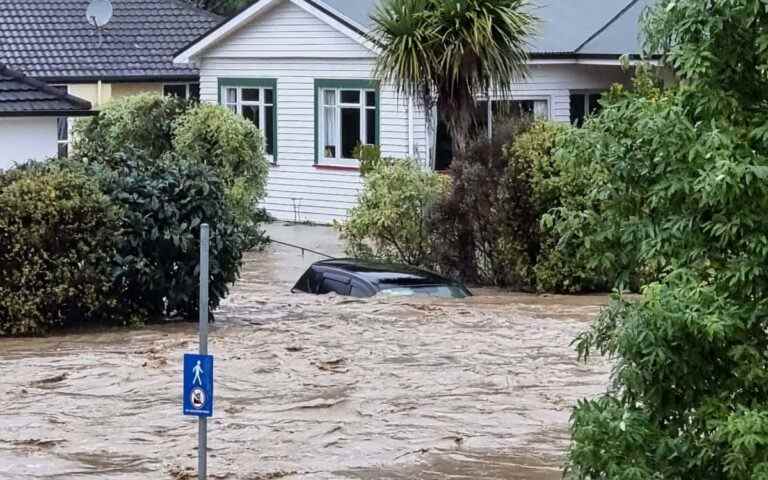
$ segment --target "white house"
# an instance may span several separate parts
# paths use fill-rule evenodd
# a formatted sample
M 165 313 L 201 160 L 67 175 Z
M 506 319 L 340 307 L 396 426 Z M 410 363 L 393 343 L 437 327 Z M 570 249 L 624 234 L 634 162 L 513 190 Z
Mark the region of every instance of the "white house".
M 60 124 L 57 119 L 63 116 L 77 116 L 91 114 L 91 104 L 40 81 L 29 78 L 19 72 L 12 70 L 0 63 L 0 170 L 8 169 L 14 165 L 32 159 L 40 160 L 57 156 L 60 146 L 58 129 Z
M 263 130 L 272 164 L 264 207 L 277 219 L 322 222 L 343 218 L 356 203 L 362 182 L 351 150 L 359 143 L 377 143 L 386 157 L 414 157 L 434 167 L 435 138 L 428 133 L 424 115 L 407 99 L 401 98 L 387 85 L 381 85 L 371 76 L 377 49 L 365 38 L 370 26 L 369 17 L 380 0 L 260 0 L 179 52 L 174 63 L 191 65 L 200 69 L 200 93 L 202 101 L 219 103 L 248 118 Z M 539 33 L 530 40 L 530 74 L 526 81 L 513 85 L 512 95 L 505 98 L 491 97 L 492 102 L 512 102 L 516 107 L 556 121 L 578 122 L 595 106 L 599 94 L 615 82 L 627 83 L 630 75 L 621 68 L 620 56 L 640 52 L 638 18 L 649 0 L 545 0 L 534 12 L 542 21 Z

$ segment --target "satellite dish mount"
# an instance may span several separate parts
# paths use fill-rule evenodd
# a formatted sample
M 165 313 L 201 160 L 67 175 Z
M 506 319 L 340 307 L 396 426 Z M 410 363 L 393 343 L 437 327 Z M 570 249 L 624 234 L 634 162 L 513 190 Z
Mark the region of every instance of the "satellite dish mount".
M 99 46 L 102 46 L 103 40 L 102 29 L 108 24 L 112 17 L 113 13 L 113 8 L 111 0 L 91 0 L 86 11 L 86 18 L 89 24 L 96 28 L 99 36 Z

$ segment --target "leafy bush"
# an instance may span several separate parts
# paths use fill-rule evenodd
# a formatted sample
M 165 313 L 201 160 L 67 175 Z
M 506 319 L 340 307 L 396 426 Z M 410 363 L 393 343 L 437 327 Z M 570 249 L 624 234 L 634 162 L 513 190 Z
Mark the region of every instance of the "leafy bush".
M 442 175 L 426 170 L 413 161 L 405 160 L 392 163 L 378 163 L 366 178 L 365 185 L 358 205 L 350 211 L 349 219 L 345 223 L 336 225 L 348 245 L 348 253 L 355 256 L 374 257 L 416 265 L 429 264 L 432 253 L 431 244 L 425 221 L 428 211 L 448 189 L 449 179 Z
M 238 222 L 243 225 L 253 224 L 258 218 L 257 203 L 265 196 L 268 171 L 268 165 L 265 155 L 263 137 L 261 133 L 252 122 L 233 113 L 229 110 L 216 105 L 199 105 L 177 120 L 173 149 L 179 157 L 209 165 L 215 168 L 227 189 L 227 198 Z
M 362 176 L 366 176 L 377 168 L 380 162 L 394 163 L 395 159 L 383 159 L 381 155 L 381 149 L 379 145 L 364 145 L 360 144 L 354 149 L 353 158 L 357 159 L 360 163 L 360 172 Z
M 587 130 L 552 126 L 548 132 L 534 129 L 517 142 L 516 147 L 526 150 L 521 154 L 530 155 L 534 160 L 533 188 L 538 210 L 541 214 L 541 249 L 535 268 L 536 288 L 541 291 L 573 293 L 587 291 L 605 291 L 612 287 L 618 276 L 617 270 L 594 260 L 597 253 L 589 248 L 589 239 L 593 232 L 600 231 L 601 202 L 587 194 L 590 190 L 604 183 L 605 174 L 598 165 L 582 161 L 582 157 L 573 151 L 585 144 L 583 139 Z M 600 256 L 611 256 L 623 250 L 619 245 L 608 243 Z M 626 272 L 632 272 L 631 280 L 636 279 L 635 269 L 626 268 Z M 564 149 L 570 154 L 562 154 Z
M 191 104 L 179 98 L 149 93 L 124 97 L 108 102 L 96 117 L 78 120 L 74 126 L 73 157 L 105 163 L 116 169 L 121 166 L 115 164 L 116 154 L 128 150 L 144 152 L 146 159 L 155 159 L 173 150 L 174 122 L 190 108 Z
M 100 318 L 114 305 L 110 267 L 120 233 L 119 212 L 91 179 L 79 172 L 47 168 L 41 165 L 24 166 L 0 175 L 0 335 L 29 335 L 45 333 L 54 327 L 71 325 Z
M 154 94 L 142 94 L 112 101 L 95 118 L 77 123 L 73 153 L 73 159 L 102 164 L 114 169 L 124 168 L 126 159 L 130 159 L 133 169 L 153 171 L 159 159 L 169 155 L 185 160 L 206 164 L 214 168 L 218 177 L 224 182 L 227 202 L 243 234 L 244 246 L 249 249 L 263 244 L 266 238 L 259 226 L 265 219 L 265 213 L 258 208 L 258 203 L 265 195 L 268 170 L 261 133 L 253 123 L 220 106 L 190 103 L 173 97 L 165 97 Z
M 122 303 L 129 311 L 138 311 L 151 318 L 179 315 L 188 320 L 195 320 L 198 309 L 199 261 L 199 227 L 203 222 L 211 225 L 209 307 L 216 308 L 228 291 L 228 286 L 238 278 L 242 253 L 241 233 L 226 203 L 224 186 L 213 168 L 197 163 L 170 157 L 160 162 L 150 171 L 138 167 L 142 162 L 125 161 L 122 169 L 103 175 L 101 180 L 107 194 L 123 209 L 121 238 L 115 256 L 113 274 Z
M 584 144 L 575 149 L 583 159 L 605 172 L 605 182 L 589 192 L 590 197 L 601 201 L 601 228 L 589 240 L 597 252 L 608 242 L 621 241 L 618 257 L 605 260 L 652 265 L 663 274 L 658 283 L 648 286 L 639 302 L 620 298 L 579 338 L 578 347 L 583 360 L 592 349 L 612 357 L 616 364 L 610 388 L 601 399 L 581 402 L 572 417 L 569 479 L 695 478 L 704 480 L 768 478 L 768 274 L 768 215 L 768 111 L 768 80 L 759 67 L 766 60 L 765 33 L 754 26 L 768 23 L 768 13 L 758 0 L 664 0 L 653 9 L 648 21 L 649 50 L 668 58 L 682 82 L 669 90 L 657 89 L 650 78 L 641 77 L 634 92 L 614 91 L 611 105 L 585 127 Z

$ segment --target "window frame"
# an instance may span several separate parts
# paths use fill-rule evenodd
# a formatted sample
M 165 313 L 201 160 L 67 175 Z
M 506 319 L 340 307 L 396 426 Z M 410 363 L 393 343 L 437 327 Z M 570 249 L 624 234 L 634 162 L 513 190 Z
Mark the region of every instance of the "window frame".
M 546 107 L 547 115 L 543 120 L 548 121 L 552 119 L 552 101 L 551 96 L 545 95 L 516 95 L 508 97 L 498 96 L 490 96 L 478 99 L 477 103 L 486 102 L 487 105 L 485 110 L 488 132 L 488 137 L 492 139 L 493 131 L 493 113 L 492 102 L 519 102 L 530 101 L 534 102 L 538 101 L 542 101 L 546 102 L 547 108 Z
M 584 95 L 584 102 L 583 106 L 584 110 L 584 115 L 581 119 L 579 127 L 583 124 L 586 119 L 593 114 L 590 110 L 589 106 L 590 104 L 590 98 L 596 96 L 604 96 L 607 90 L 591 89 L 577 89 L 569 91 L 569 98 L 576 95 Z M 570 122 L 573 124 L 576 122 Z
M 359 168 L 359 161 L 355 159 L 342 157 L 342 143 L 341 112 L 343 108 L 359 107 L 360 111 L 360 139 L 365 141 L 368 133 L 367 113 L 370 109 L 375 111 L 374 145 L 381 145 L 381 99 L 380 82 L 375 80 L 325 79 L 316 79 L 314 87 L 315 105 L 315 123 L 314 160 L 315 166 L 324 166 L 350 168 Z M 325 146 L 322 141 L 325 132 L 324 117 L 325 102 L 323 92 L 333 89 L 336 93 L 335 107 L 337 111 L 338 131 L 336 137 L 337 152 L 334 158 L 325 157 Z M 360 99 L 358 104 L 342 103 L 340 93 L 344 90 L 355 90 L 360 91 Z M 374 106 L 368 106 L 366 96 L 369 91 L 374 93 Z
M 198 94 L 198 98 L 194 99 L 190 97 L 191 91 L 191 85 L 198 85 L 198 93 L 200 86 L 199 82 L 167 82 L 162 85 L 163 92 L 163 96 L 166 96 L 165 88 L 175 86 L 183 86 L 185 89 L 185 94 L 183 99 L 188 100 L 195 100 L 199 101 L 199 92 Z
M 66 158 L 69 156 L 71 143 L 72 131 L 72 124 L 67 116 L 56 117 L 57 123 L 57 158 Z M 69 85 L 63 84 L 51 84 L 50 86 L 66 94 L 69 94 Z M 67 127 L 62 131 L 66 133 L 66 138 L 61 138 L 62 129 L 61 131 L 62 121 Z M 62 153 L 62 145 L 64 149 Z
M 262 131 L 266 142 L 266 113 L 267 107 L 272 106 L 272 117 L 273 126 L 272 139 L 273 153 L 270 155 L 265 152 L 267 159 L 272 166 L 278 166 L 278 137 L 278 98 L 277 79 L 273 78 L 218 78 L 218 104 L 225 107 L 236 105 L 236 113 L 242 116 L 242 106 L 258 106 L 259 112 L 259 129 Z M 259 101 L 242 101 L 242 89 L 259 89 Z M 236 88 L 238 92 L 237 95 L 237 104 L 227 103 L 226 91 L 230 88 Z M 265 103 L 264 90 L 272 89 L 273 95 L 272 103 Z

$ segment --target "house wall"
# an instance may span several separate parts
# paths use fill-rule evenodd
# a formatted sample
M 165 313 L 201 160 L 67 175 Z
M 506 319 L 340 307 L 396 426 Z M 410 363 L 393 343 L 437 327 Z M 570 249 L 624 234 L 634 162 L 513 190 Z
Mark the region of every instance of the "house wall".
M 265 78 L 277 80 L 277 127 L 278 165 L 270 168 L 268 192 L 263 205 L 277 219 L 328 223 L 333 220 L 345 218 L 348 210 L 356 205 L 362 182 L 358 171 L 327 169 L 324 164 L 315 165 L 314 79 L 371 79 L 375 59 L 374 54 L 354 40 L 289 1 L 284 0 L 254 21 L 222 40 L 197 59 L 200 68 L 201 100 L 215 104 L 219 99 L 218 80 L 228 78 Z M 532 66 L 529 79 L 513 86 L 513 99 L 544 98 L 549 102 L 551 119 L 570 122 L 570 90 L 603 90 L 615 81 L 626 82 L 626 76 L 616 67 L 547 64 Z M 414 156 L 422 162 L 427 162 L 427 136 L 424 115 L 414 109 L 409 115 L 408 103 L 386 85 L 381 90 L 381 148 L 384 156 L 407 157 L 412 144 Z
M 262 205 L 277 219 L 328 223 L 345 217 L 347 210 L 355 205 L 362 186 L 360 172 L 352 170 L 328 169 L 326 164 L 315 165 L 315 79 L 370 79 L 374 53 L 290 2 L 284 1 L 254 23 L 233 34 L 218 47 L 214 47 L 201 61 L 201 100 L 213 103 L 218 102 L 218 80 L 222 78 L 277 78 L 277 127 L 278 165 L 270 168 L 267 197 Z M 381 90 L 380 109 L 382 155 L 405 158 L 409 153 L 408 104 L 387 87 Z M 426 160 L 424 115 L 414 114 L 414 156 Z
M 630 84 L 630 76 L 617 66 L 570 64 L 534 64 L 530 65 L 528 77 L 524 81 L 513 84 L 511 88 L 511 99 L 517 99 L 542 98 L 547 100 L 550 108 L 549 118 L 556 121 L 565 122 L 570 122 L 570 97 L 571 91 L 603 91 L 608 89 L 613 83 Z M 492 98 L 500 98 L 500 94 L 492 94 Z
M 57 155 L 57 120 L 52 117 L 16 117 L 12 118 L 0 118 L 0 170 L 11 168 L 16 163 L 22 163 L 31 159 L 45 159 Z
M 111 98 L 116 98 L 144 93 L 152 93 L 163 94 L 163 83 L 115 83 L 111 85 Z
M 163 83 L 156 82 L 116 83 L 110 83 L 102 82 L 100 87 L 98 83 L 86 84 L 72 84 L 68 85 L 68 92 L 72 95 L 81 98 L 90 102 L 95 110 L 98 110 L 110 100 L 116 98 L 148 92 L 161 94 L 163 91 Z

